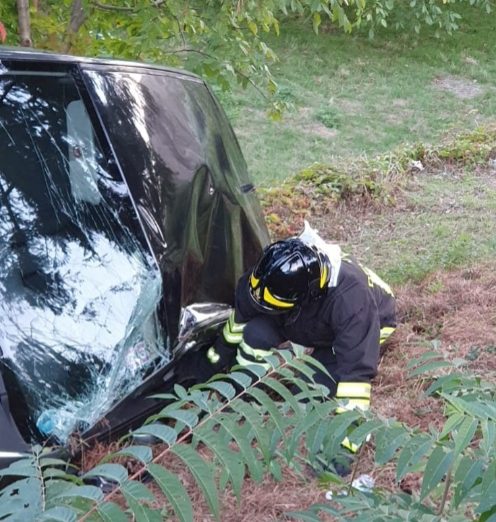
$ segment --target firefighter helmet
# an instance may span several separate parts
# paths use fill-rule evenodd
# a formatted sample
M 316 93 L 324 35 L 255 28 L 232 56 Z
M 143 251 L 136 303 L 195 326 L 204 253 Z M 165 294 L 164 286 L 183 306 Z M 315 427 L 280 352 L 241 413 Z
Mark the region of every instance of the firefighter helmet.
M 250 294 L 258 308 L 268 313 L 279 313 L 292 310 L 298 305 L 317 299 L 326 293 L 327 288 L 330 277 L 330 262 L 328 256 L 316 248 L 310 246 L 297 238 L 291 238 L 273 243 L 266 248 L 251 274 L 249 280 L 249 286 Z

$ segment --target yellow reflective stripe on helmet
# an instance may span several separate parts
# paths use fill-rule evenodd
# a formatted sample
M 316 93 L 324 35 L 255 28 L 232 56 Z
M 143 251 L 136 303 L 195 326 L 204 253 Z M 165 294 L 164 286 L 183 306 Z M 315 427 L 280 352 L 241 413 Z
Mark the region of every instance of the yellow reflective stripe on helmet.
M 357 444 L 351 442 L 348 437 L 345 437 L 341 443 L 342 446 L 352 452 L 355 453 L 358 451 L 359 447 Z
M 276 307 L 281 308 L 290 308 L 294 307 L 294 304 L 285 302 L 282 301 L 272 295 L 267 287 L 264 290 L 263 299 L 268 303 Z
M 239 347 L 245 354 L 254 358 L 258 361 L 265 359 L 267 356 L 271 354 L 271 350 L 256 349 L 243 342 L 242 341 Z
M 265 369 L 266 371 L 270 369 L 271 365 L 267 363 L 256 362 L 251 360 L 249 360 L 243 357 L 240 351 L 238 349 L 238 353 L 236 359 L 237 363 L 242 366 L 256 365 L 261 367 Z
M 382 327 L 380 331 L 380 344 L 381 344 L 386 341 L 389 337 L 395 330 L 395 328 L 393 327 Z
M 255 277 L 253 274 L 252 274 L 250 278 L 250 284 L 252 288 L 256 288 L 258 285 L 260 281 L 260 279 Z
M 217 352 L 213 346 L 209 348 L 207 352 L 207 358 L 212 364 L 216 364 L 220 360 L 220 356 Z
M 337 387 L 336 398 L 353 398 L 370 399 L 371 391 L 371 384 L 362 382 L 339 382 Z
M 368 410 L 370 407 L 370 399 L 347 399 L 347 402 L 338 401 L 339 405 L 336 409 L 336 413 L 342 413 L 356 409 L 364 411 Z
M 322 268 L 320 280 L 320 288 L 323 288 L 325 285 L 327 280 L 328 272 L 327 266 L 324 265 Z

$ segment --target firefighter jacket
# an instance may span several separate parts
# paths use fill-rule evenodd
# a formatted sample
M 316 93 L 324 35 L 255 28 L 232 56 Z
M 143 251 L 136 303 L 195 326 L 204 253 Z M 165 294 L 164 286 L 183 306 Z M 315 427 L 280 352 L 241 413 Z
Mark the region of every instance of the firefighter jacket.
M 377 372 L 380 345 L 392 332 L 396 326 L 394 297 L 390 288 L 373 272 L 339 250 L 341 259 L 333 263 L 334 272 L 325 295 L 319 299 L 302 305 L 293 311 L 277 315 L 261 313 L 254 305 L 248 288 L 249 271 L 240 278 L 236 289 L 235 308 L 223 330 L 223 343 L 237 350 L 236 362 L 245 365 L 256 363 L 263 364 L 263 360 L 270 349 L 289 341 L 314 349 L 313 356 L 323 364 L 331 375 L 332 380 L 321 371 L 314 376 L 316 381 L 327 386 L 331 395 L 342 400 L 342 409 L 359 408 L 368 409 L 370 401 L 370 382 Z

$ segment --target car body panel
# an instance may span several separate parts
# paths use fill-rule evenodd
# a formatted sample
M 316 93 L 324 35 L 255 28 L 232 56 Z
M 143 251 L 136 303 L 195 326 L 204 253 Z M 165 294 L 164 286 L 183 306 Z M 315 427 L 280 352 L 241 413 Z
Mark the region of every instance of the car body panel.
M 2 248 L 6 253 L 0 282 L 3 316 L 0 322 L 0 390 L 5 387 L 0 404 L 0 467 L 10 454 L 22 453 L 30 442 L 67 442 L 76 432 L 79 439 L 98 440 L 138 425 L 157 405 L 145 397 L 175 383 L 174 362 L 183 351 L 198 349 L 211 341 L 227 316 L 226 305 L 232 304 L 236 280 L 253 263 L 269 237 L 238 142 L 218 102 L 201 79 L 187 72 L 135 63 L 77 58 L 36 52 L 1 49 L 0 56 L 0 164 Z M 67 424 L 54 426 L 54 417 L 59 421 L 61 412 Z

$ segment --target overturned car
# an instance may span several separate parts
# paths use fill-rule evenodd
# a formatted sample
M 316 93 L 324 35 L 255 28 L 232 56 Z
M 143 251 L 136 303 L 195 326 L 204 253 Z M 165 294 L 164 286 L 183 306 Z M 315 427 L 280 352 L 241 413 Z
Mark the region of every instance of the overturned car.
M 140 424 L 160 403 L 149 396 L 187 378 L 174 372 L 181 355 L 209 345 L 227 316 L 238 277 L 257 257 L 269 236 L 236 138 L 216 99 L 202 80 L 189 73 L 135 63 L 87 59 L 2 48 L 0 58 L 0 468 L 27 451 L 32 443 L 67 445 L 76 438 L 86 442 L 108 439 Z

